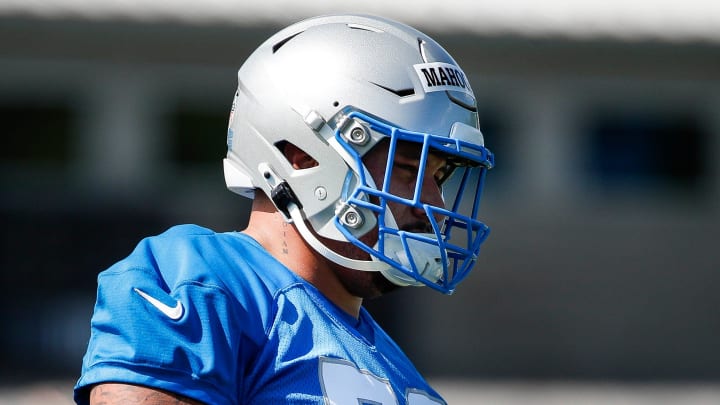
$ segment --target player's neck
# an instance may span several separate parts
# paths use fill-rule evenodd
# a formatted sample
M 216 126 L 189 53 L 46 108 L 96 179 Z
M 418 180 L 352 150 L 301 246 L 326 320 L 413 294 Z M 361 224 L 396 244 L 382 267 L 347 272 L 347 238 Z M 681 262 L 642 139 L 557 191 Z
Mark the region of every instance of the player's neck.
M 255 200 L 247 228 L 243 232 L 254 238 L 260 244 L 275 258 L 289 269 L 314 286 L 328 299 L 347 313 L 357 318 L 362 304 L 363 300 L 349 293 L 339 280 L 337 274 L 332 270 L 330 262 L 312 249 L 304 240 L 293 225 L 286 222 L 283 217 L 268 200 Z

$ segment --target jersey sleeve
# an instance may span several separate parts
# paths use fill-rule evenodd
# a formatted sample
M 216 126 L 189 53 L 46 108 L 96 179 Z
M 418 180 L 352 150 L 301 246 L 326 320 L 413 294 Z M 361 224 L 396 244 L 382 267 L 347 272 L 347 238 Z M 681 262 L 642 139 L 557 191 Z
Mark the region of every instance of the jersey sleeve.
M 75 399 L 78 404 L 87 403 L 90 386 L 103 382 L 118 382 L 136 384 L 169 391 L 208 403 L 236 403 L 239 372 L 243 359 L 253 342 L 244 342 L 243 319 L 247 317 L 223 289 L 211 284 L 190 280 L 179 282 L 170 288 L 158 272 L 152 268 L 116 265 L 98 276 L 98 296 L 91 323 L 91 336 L 83 362 L 83 371 L 75 389 Z

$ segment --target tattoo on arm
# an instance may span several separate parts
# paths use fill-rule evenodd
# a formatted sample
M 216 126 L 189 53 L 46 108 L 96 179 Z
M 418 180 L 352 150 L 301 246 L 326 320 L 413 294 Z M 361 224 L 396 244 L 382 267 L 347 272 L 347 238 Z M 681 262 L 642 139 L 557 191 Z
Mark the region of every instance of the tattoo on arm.
M 127 404 L 150 405 L 202 405 L 202 403 L 176 394 L 151 388 L 134 385 L 114 383 L 105 383 L 94 386 L 91 390 L 90 395 L 90 405 L 112 405 Z

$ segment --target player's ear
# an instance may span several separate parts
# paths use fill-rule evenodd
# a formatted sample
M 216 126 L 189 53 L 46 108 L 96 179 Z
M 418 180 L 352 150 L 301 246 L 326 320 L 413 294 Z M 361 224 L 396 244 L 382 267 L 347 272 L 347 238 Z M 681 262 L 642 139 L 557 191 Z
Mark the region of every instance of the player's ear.
M 294 169 L 305 169 L 317 166 L 318 162 L 309 154 L 295 145 L 289 142 L 286 142 L 282 145 L 278 145 L 285 157 Z

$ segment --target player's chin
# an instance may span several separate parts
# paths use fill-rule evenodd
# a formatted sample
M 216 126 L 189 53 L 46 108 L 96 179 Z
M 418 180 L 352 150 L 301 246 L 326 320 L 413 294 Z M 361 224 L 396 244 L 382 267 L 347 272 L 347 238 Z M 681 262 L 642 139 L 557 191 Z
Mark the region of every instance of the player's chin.
M 353 296 L 365 299 L 369 299 L 376 298 L 401 288 L 387 279 L 381 273 L 372 271 L 364 271 L 340 267 L 336 267 L 335 271 L 340 281 L 346 290 Z
M 389 280 L 379 272 L 373 271 L 364 271 L 333 265 L 335 271 L 339 279 L 347 291 L 354 296 L 365 299 L 375 298 L 386 294 L 396 290 L 400 287 Z M 370 254 L 348 242 L 335 241 L 325 239 L 326 245 L 332 249 L 337 253 L 349 258 L 362 261 L 372 261 Z M 367 235 L 362 238 L 362 242 L 366 244 L 374 244 L 373 235 Z
M 375 298 L 392 292 L 397 290 L 402 287 L 394 283 L 393 283 L 380 273 L 378 272 L 372 272 L 375 288 L 376 286 L 377 295 L 365 298 Z

